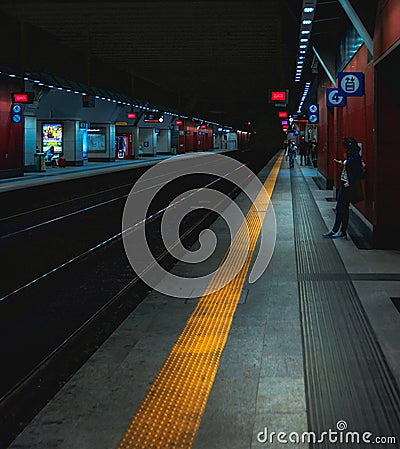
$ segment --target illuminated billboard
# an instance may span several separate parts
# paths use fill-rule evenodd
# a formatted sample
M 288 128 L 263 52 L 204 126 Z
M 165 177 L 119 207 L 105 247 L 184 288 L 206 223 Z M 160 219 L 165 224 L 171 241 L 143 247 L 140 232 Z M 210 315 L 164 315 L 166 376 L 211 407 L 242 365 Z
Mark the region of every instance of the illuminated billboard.
M 63 149 L 62 147 L 63 135 L 63 125 L 60 123 L 42 123 L 42 151 L 45 152 L 50 149 L 50 147 L 54 146 L 54 153 L 62 153 Z

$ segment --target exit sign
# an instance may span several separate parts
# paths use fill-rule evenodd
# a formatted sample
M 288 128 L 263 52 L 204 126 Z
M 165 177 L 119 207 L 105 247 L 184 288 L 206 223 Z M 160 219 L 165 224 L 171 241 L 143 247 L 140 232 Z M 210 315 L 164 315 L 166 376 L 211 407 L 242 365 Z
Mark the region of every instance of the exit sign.
M 25 92 L 15 93 L 16 92 L 12 93 L 12 103 L 16 103 L 29 104 L 33 103 L 34 99 L 34 92 Z
M 288 89 L 284 89 L 286 90 L 270 90 L 269 93 L 269 101 L 270 103 L 274 103 L 276 105 L 280 105 L 282 106 L 287 104 L 288 102 L 288 93 L 289 93 Z
M 271 100 L 274 101 L 286 101 L 286 92 L 284 91 L 272 91 L 271 94 Z

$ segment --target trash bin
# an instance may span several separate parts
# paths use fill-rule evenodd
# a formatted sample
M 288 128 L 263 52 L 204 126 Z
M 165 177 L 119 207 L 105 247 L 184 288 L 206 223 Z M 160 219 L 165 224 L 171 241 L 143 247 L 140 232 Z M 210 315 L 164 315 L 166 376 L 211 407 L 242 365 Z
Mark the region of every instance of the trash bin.
M 36 161 L 35 159 L 36 165 L 36 171 L 37 171 L 41 172 L 46 171 L 45 160 L 44 161 L 45 153 L 41 152 L 37 152 L 36 154 L 35 152 Z

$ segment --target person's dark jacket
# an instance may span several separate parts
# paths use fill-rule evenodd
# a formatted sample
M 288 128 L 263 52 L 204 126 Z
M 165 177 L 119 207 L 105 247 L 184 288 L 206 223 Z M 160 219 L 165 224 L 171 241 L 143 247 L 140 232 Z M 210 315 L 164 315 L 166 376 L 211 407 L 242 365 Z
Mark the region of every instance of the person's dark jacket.
M 308 155 L 309 151 L 309 143 L 304 140 L 300 143 L 300 149 L 299 154 L 302 155 Z
M 361 183 L 362 171 L 362 167 L 361 158 L 358 152 L 356 152 L 348 156 L 346 164 L 346 170 L 348 179 L 349 187 L 346 188 L 346 194 L 350 202 L 355 203 L 364 200 Z

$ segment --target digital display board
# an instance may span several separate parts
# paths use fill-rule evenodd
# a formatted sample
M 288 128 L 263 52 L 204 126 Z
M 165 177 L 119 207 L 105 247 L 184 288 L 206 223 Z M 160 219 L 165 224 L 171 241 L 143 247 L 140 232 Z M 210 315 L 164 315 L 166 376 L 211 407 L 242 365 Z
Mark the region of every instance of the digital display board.
M 50 149 L 50 147 L 54 146 L 54 153 L 59 154 L 63 151 L 62 147 L 63 135 L 63 125 L 60 123 L 42 123 L 42 151 L 45 152 Z
M 161 123 L 164 121 L 164 117 L 162 114 L 158 113 L 147 113 L 145 114 L 144 115 L 144 119 L 143 117 L 144 122 L 149 123 Z

